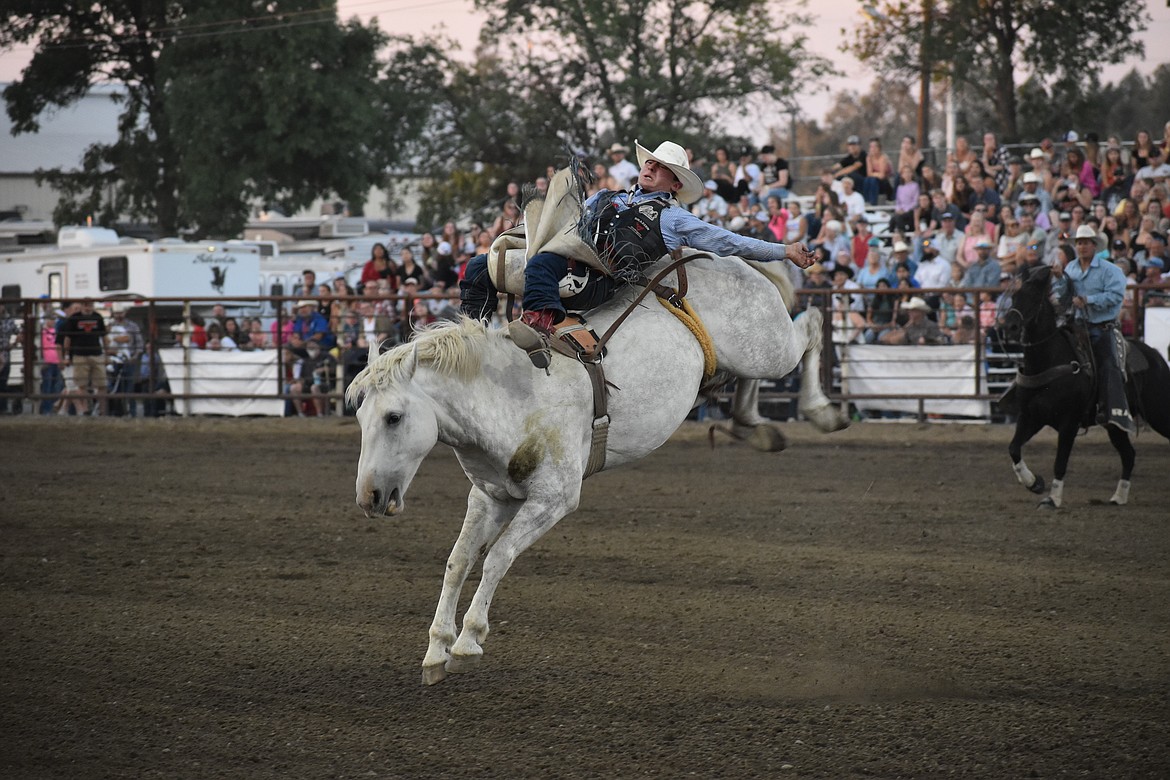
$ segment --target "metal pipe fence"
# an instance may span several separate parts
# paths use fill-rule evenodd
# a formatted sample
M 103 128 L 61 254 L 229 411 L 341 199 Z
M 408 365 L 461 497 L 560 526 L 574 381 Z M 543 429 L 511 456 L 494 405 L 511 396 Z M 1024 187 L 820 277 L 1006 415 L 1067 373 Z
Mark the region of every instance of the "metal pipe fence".
M 124 412 L 141 403 L 146 414 L 279 414 L 344 414 L 344 390 L 363 364 L 369 345 L 345 344 L 323 361 L 326 373 L 315 378 L 297 375 L 297 365 L 304 366 L 303 350 L 290 344 L 287 332 L 291 320 L 286 308 L 297 300 L 289 297 L 264 297 L 244 302 L 222 299 L 163 298 L 134 300 L 128 315 L 141 329 L 145 347 L 134 372 L 128 372 L 110 360 L 105 401 L 116 400 Z M 930 347 L 899 348 L 867 343 L 852 324 L 842 333 L 841 306 L 846 295 L 873 298 L 890 295 L 902 302 L 912 296 L 1000 294 L 1000 288 L 879 289 L 808 288 L 797 291 L 799 310 L 816 305 L 824 311 L 824 356 L 820 381 L 835 401 L 863 408 L 870 402 L 907 402 L 909 416 L 925 420 L 936 402 L 984 402 L 996 417 L 995 401 L 1010 384 L 1022 355 L 1016 346 L 1004 343 L 996 328 L 980 323 L 976 307 L 963 376 L 968 388 L 961 392 L 941 392 L 930 387 L 934 368 L 917 360 L 930 354 Z M 32 413 L 70 400 L 59 385 L 51 387 L 44 382 L 54 369 L 41 346 L 44 330 L 60 300 L 23 299 L 4 302 L 21 327 L 12 349 L 9 382 L 0 389 L 0 403 Z M 262 319 L 266 333 L 274 337 L 261 348 L 226 351 L 199 349 L 189 343 L 196 314 L 219 303 L 243 316 L 267 302 L 273 305 L 276 316 Z M 1126 334 L 1143 339 L 1147 309 L 1170 304 L 1170 282 L 1152 287 L 1136 287 L 1122 314 Z M 417 300 L 450 302 L 450 293 L 397 294 L 376 300 L 385 311 L 392 307 L 399 341 L 408 340 L 413 327 L 410 313 Z M 799 378 L 765 382 L 759 398 L 766 409 L 790 410 L 799 394 Z M 885 392 L 857 391 L 855 377 L 878 371 L 897 389 Z M 348 305 L 371 301 L 370 297 L 350 296 L 330 300 Z M 727 404 L 730 393 L 724 390 L 712 396 L 719 404 Z M 263 411 L 244 412 L 247 403 L 264 403 Z

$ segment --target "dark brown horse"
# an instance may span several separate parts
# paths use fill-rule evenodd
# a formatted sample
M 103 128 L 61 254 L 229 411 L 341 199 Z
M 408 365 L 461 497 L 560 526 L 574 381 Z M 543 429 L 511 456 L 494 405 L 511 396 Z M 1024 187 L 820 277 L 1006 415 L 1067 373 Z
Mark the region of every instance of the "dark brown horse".
M 1004 337 L 1023 346 L 1023 361 L 1014 388 L 1019 413 L 1009 451 L 1018 481 L 1037 495 L 1045 491 L 1044 479 L 1029 470 L 1022 457 L 1022 447 L 1040 430 L 1049 425 L 1059 433 L 1052 486 L 1040 507 L 1060 508 L 1063 498 L 1063 483 L 1075 439 L 1080 429 L 1093 424 L 1093 411 L 1097 395 L 1090 348 L 1078 345 L 1078 336 L 1072 327 L 1058 325 L 1056 308 L 1051 295 L 1051 270 L 1043 265 L 1025 273 L 1012 297 L 1012 307 L 1004 317 Z M 1128 403 L 1135 419 L 1140 417 L 1155 431 L 1170 439 L 1170 368 L 1158 352 L 1140 341 L 1129 339 L 1129 350 L 1134 353 L 1126 383 Z M 1121 457 L 1122 474 L 1110 502 L 1119 506 L 1127 503 L 1136 453 L 1128 435 L 1113 426 L 1105 426 L 1110 440 Z

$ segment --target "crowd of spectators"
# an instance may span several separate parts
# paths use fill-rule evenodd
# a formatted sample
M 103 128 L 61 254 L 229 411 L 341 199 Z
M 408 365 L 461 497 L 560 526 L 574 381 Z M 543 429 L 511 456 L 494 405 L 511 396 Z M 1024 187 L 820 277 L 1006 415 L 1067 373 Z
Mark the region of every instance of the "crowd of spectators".
M 1057 142 L 1049 139 L 1015 153 L 999 143 L 994 133 L 985 133 L 977 150 L 961 136 L 939 166 L 929 162 L 909 136 L 902 138 L 895 163 L 884 151 L 881 138 L 847 137 L 843 157 L 822 170 L 810 210 L 802 209 L 801 200 L 767 184 L 760 172 L 775 150 L 764 146 L 756 159 L 745 149 L 736 163 L 724 149 L 716 150 L 703 197 L 693 206 L 696 216 L 766 240 L 807 242 L 819 259 L 797 282 L 807 291 L 804 300 L 832 312 L 835 342 L 844 343 L 963 343 L 989 331 L 1009 300 L 1012 275 L 1030 266 L 1066 262 L 1077 228 L 1088 224 L 1102 239 L 1102 255 L 1122 268 L 1130 282 L 1130 301 L 1140 293 L 1146 305 L 1164 305 L 1165 295 L 1144 288 L 1161 286 L 1168 259 L 1166 238 L 1170 223 L 1170 121 L 1157 141 L 1144 131 L 1128 146 L 1112 135 L 1103 144 L 1097 135 L 1071 132 Z M 908 338 L 905 327 L 923 313 L 931 324 L 927 333 Z M 1122 324 L 1126 334 L 1133 334 L 1133 305 L 1126 306 Z M 974 292 L 961 296 L 940 294 L 937 288 L 971 288 Z M 955 311 L 958 296 L 967 305 Z
M 805 305 L 821 306 L 830 316 L 836 343 L 928 344 L 967 343 L 991 330 L 1009 302 L 1013 274 L 1029 266 L 1070 261 L 1072 236 L 1085 224 L 1105 237 L 1102 253 L 1126 271 L 1131 297 L 1161 283 L 1169 262 L 1166 237 L 1170 224 L 1170 125 L 1168 121 L 1159 140 L 1143 130 L 1132 143 L 1073 133 L 1013 153 L 987 132 L 978 150 L 961 137 L 937 166 L 906 136 L 892 160 L 879 138 L 847 137 L 844 156 L 822 170 L 808 209 L 793 193 L 789 165 L 771 145 L 732 152 L 724 146 L 697 158 L 690 149 L 692 167 L 705 181 L 704 194 L 691 208 L 699 218 L 763 240 L 808 243 L 819 260 L 804 272 L 788 265 Z M 375 244 L 354 287 L 342 276 L 319 284 L 315 271 L 307 268 L 293 292 L 297 299 L 277 317 L 232 317 L 219 305 L 179 327 L 184 346 L 223 352 L 281 349 L 288 371 L 286 392 L 308 400 L 290 404 L 290 413 L 325 414 L 330 408 L 324 397 L 338 388 L 325 376 L 353 377 L 364 366 L 371 344 L 393 345 L 405 341 L 418 326 L 459 316 L 458 281 L 468 259 L 487 251 L 495 237 L 522 222 L 520 183 L 509 181 L 494 221 L 473 222 L 463 231 L 451 220 L 392 257 L 384 244 Z M 133 322 L 116 309 L 100 350 L 108 369 L 104 393 L 166 391 L 165 372 Z M 58 396 L 41 404 L 43 413 L 96 413 L 96 403 L 63 368 L 71 361 L 61 339 L 73 310 L 44 310 L 41 325 L 42 394 Z M 632 187 L 638 171 L 625 146 L 614 143 L 594 166 L 591 191 Z M 5 317 L 0 348 L 0 380 L 9 371 L 14 319 Z M 546 191 L 553 168 L 532 184 L 537 192 Z M 1132 333 L 1132 305 L 1123 310 L 1123 329 Z M 1160 306 L 1166 298 L 1154 292 L 1142 302 Z M 118 411 L 133 415 L 137 406 L 130 401 Z M 972 289 L 970 293 L 942 293 L 939 288 Z M 148 404 L 147 413 L 159 413 L 159 404 Z

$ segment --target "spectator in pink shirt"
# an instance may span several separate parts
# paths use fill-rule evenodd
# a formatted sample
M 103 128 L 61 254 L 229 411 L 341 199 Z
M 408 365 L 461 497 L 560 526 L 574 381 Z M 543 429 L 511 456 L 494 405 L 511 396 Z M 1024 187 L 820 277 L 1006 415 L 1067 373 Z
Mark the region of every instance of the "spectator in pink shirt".
M 283 327 L 280 327 L 281 323 L 279 319 L 274 321 L 270 327 L 271 345 L 278 348 L 286 344 L 288 340 L 289 335 L 293 332 L 295 320 L 295 316 L 291 313 L 285 312 L 283 320 Z

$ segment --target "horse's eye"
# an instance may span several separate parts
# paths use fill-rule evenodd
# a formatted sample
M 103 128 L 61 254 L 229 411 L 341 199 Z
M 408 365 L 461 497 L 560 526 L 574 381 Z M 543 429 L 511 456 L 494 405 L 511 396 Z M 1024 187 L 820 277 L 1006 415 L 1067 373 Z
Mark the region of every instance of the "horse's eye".
M 401 413 L 395 412 L 386 413 L 385 420 L 387 426 L 395 426 L 400 422 L 403 416 Z

